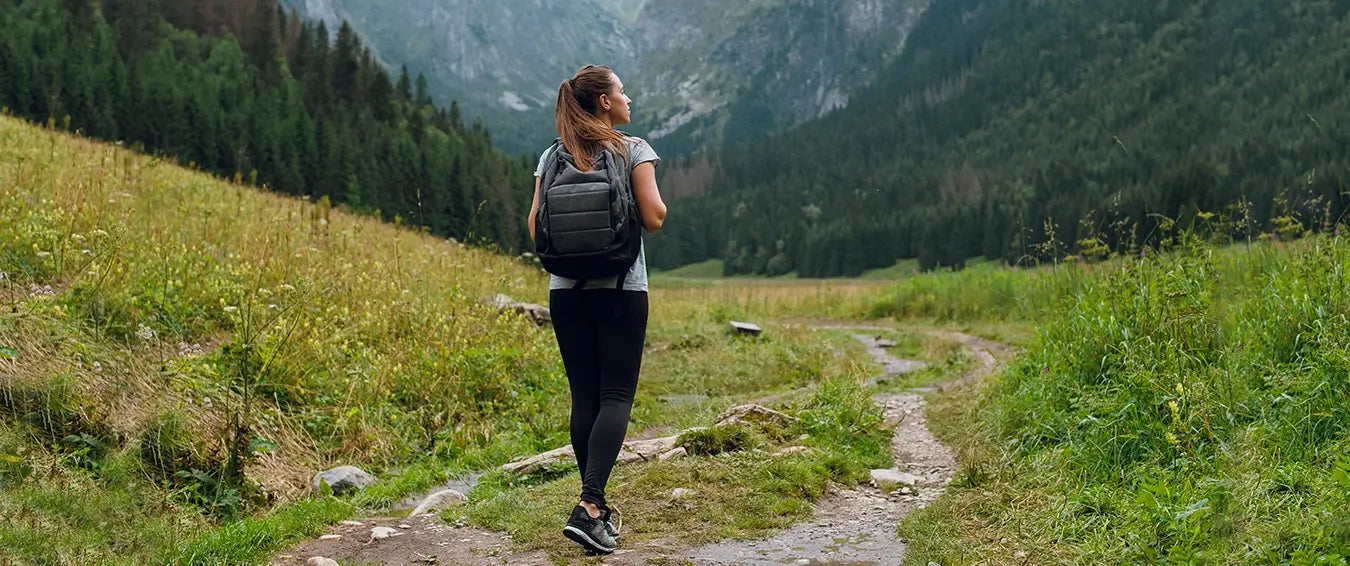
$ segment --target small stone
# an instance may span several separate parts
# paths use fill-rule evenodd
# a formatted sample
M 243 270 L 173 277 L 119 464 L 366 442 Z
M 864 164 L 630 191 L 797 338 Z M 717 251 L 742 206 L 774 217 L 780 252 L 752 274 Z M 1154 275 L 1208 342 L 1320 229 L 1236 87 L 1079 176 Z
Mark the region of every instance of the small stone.
M 321 492 L 321 483 L 327 483 L 335 495 L 342 495 L 359 491 L 375 484 L 377 480 L 374 476 L 354 466 L 342 466 L 314 475 L 311 487 L 315 493 Z
M 371 531 L 371 541 L 380 540 L 396 536 L 400 534 L 394 528 L 380 526 L 382 527 L 374 527 Z
M 672 492 L 672 498 L 676 500 L 694 496 L 698 493 L 691 489 L 683 488 L 675 488 Z
M 810 559 L 799 559 L 795 561 L 795 564 L 800 565 L 809 565 L 811 561 Z
M 404 530 L 411 529 L 412 527 L 411 525 L 407 524 L 399 524 L 397 527 Z
M 762 329 L 757 325 L 752 323 L 736 321 L 731 321 L 730 325 L 734 333 L 744 334 L 756 336 L 762 333 Z
M 312 557 L 306 562 L 310 566 L 339 566 L 339 563 L 334 560 L 329 558 L 316 556 L 317 557 Z
M 416 516 L 429 513 L 433 513 L 449 507 L 462 504 L 467 502 L 467 498 L 464 494 L 452 489 L 447 489 L 433 493 L 424 499 L 414 510 L 410 516 Z
M 1014 558 L 1020 560 L 1024 559 L 1028 557 L 1028 552 L 1019 550 L 1014 553 Z
M 337 540 L 343 538 L 341 534 L 326 534 L 319 537 L 319 540 L 323 541 L 332 540 Z
M 930 561 L 927 565 L 928 566 L 941 566 L 939 563 Z
M 661 461 L 666 461 L 679 458 L 687 457 L 688 455 L 687 449 L 683 447 L 678 447 L 661 454 L 658 458 Z
M 364 526 L 362 522 L 358 521 L 350 520 L 345 520 L 340 522 L 340 525 L 345 526 L 352 526 L 359 527 Z
M 899 489 L 899 493 L 903 495 L 912 495 L 916 493 L 913 488 L 906 486 Z

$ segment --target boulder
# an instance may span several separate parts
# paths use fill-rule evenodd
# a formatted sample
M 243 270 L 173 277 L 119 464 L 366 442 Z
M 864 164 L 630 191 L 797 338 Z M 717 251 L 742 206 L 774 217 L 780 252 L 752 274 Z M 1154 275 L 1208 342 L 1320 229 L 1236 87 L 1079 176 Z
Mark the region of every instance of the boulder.
M 374 476 L 354 466 L 342 466 L 316 474 L 312 480 L 312 488 L 315 493 L 321 492 L 321 483 L 326 483 L 332 490 L 334 494 L 341 495 L 357 492 L 375 484 L 377 480 Z
M 315 557 L 311 557 L 307 562 L 307 566 L 339 566 L 339 563 L 332 559 L 324 557 L 317 556 Z

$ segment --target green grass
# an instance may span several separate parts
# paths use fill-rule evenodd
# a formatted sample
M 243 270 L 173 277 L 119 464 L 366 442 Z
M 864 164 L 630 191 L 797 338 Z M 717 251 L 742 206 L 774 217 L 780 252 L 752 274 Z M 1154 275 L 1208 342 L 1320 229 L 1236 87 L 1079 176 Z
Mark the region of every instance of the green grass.
M 675 269 L 660 272 L 653 275 L 665 278 L 711 279 L 723 278 L 723 261 L 719 259 L 712 259 L 703 262 L 686 265 Z
M 829 481 L 849 485 L 866 480 L 869 469 L 890 466 L 889 433 L 881 424 L 881 414 L 854 375 L 827 377 L 799 400 L 779 406 L 802 421 L 779 434 L 754 434 L 750 445 L 717 454 L 616 468 L 607 498 L 625 514 L 625 546 L 675 536 L 691 544 L 733 538 L 755 538 L 809 516 L 812 502 L 823 495 Z M 447 511 L 448 520 L 466 518 L 477 525 L 510 533 L 519 546 L 547 550 L 563 562 L 580 558 L 580 552 L 557 544 L 557 527 L 576 503 L 580 487 L 574 466 L 557 471 L 557 479 L 495 475 L 486 479 L 471 495 L 472 505 Z M 771 453 L 787 445 L 806 446 L 810 453 L 783 457 Z M 696 490 L 695 496 L 677 499 L 671 496 L 676 487 Z
M 1345 564 L 1350 554 L 1350 362 L 1350 280 L 1350 252 L 1340 238 L 1313 238 L 1291 244 L 1261 243 L 1251 249 L 1191 244 L 1170 254 L 1097 266 L 1092 273 L 1061 269 L 1058 274 L 968 274 L 965 284 L 986 285 L 1007 278 L 1034 278 L 1007 295 L 951 286 L 945 313 L 970 312 L 964 296 L 1025 312 L 1032 305 L 1058 305 L 1039 318 L 1037 335 L 1023 355 L 993 382 L 938 400 L 930 416 L 936 433 L 959 450 L 963 467 L 947 497 L 902 524 L 901 534 L 913 542 L 906 564 L 1024 561 L 1028 563 Z M 943 301 L 910 301 L 900 292 L 886 304 L 900 305 L 940 305 Z
M 567 443 L 567 389 L 551 331 L 478 303 L 496 292 L 535 302 L 545 299 L 544 274 L 520 261 L 331 209 L 327 204 L 278 197 L 106 145 L 0 118 L 0 357 L 0 421 L 7 439 L 0 447 L 0 508 L 22 519 L 0 523 L 0 561 L 86 562 L 254 563 L 352 513 L 381 512 L 402 498 L 470 470 L 481 470 Z M 819 437 L 863 414 L 833 413 L 808 404 L 841 376 L 859 377 L 856 359 L 831 355 L 840 344 L 777 318 L 857 312 L 877 285 L 742 281 L 698 287 L 654 288 L 648 352 L 631 432 L 654 435 L 708 422 L 733 403 L 759 401 L 820 416 L 813 425 Z M 828 477 L 857 480 L 864 463 L 883 457 L 864 430 L 829 448 L 832 465 L 798 461 L 782 471 L 814 494 Z M 306 498 L 313 472 L 340 464 L 357 464 L 382 478 L 379 484 L 351 499 Z M 774 512 L 778 523 L 801 514 L 806 501 L 782 483 L 762 486 L 764 503 L 744 513 Z M 753 318 L 766 328 L 765 336 L 749 339 L 728 334 L 728 320 Z M 760 466 L 756 479 L 778 472 Z

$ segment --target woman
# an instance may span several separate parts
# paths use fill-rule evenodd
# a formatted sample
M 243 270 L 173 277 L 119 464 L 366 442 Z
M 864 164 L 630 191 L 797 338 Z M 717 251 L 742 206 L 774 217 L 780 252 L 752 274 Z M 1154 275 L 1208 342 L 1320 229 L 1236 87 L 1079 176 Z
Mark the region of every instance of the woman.
M 619 278 L 588 280 L 578 289 L 578 282 L 554 275 L 550 276 L 550 307 L 555 335 L 568 379 L 572 397 L 570 432 L 583 486 L 579 500 L 564 528 L 564 535 L 593 553 L 607 554 L 615 551 L 617 530 L 613 528 L 604 491 L 625 437 L 638 379 L 648 316 L 647 277 L 643 248 L 619 286 Z M 628 164 L 632 187 L 643 225 L 648 232 L 657 232 L 667 213 L 654 177 L 660 158 L 644 140 L 621 133 L 614 128 L 631 122 L 630 101 L 618 76 L 604 66 L 586 66 L 559 86 L 555 120 L 560 141 L 579 168 L 588 168 L 605 148 Z M 535 194 L 528 220 L 531 238 L 535 237 L 536 217 L 540 204 L 540 180 L 553 148 L 542 154 L 536 171 Z

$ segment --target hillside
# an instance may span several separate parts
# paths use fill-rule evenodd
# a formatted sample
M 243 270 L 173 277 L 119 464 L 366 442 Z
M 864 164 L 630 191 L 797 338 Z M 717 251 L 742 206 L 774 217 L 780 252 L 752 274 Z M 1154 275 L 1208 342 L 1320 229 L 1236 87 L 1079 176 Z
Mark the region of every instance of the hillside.
M 518 316 L 500 316 L 477 299 L 499 292 L 539 301 L 545 282 L 538 271 L 515 260 L 304 201 L 270 195 L 120 149 L 38 129 L 4 117 L 0 128 L 0 322 L 0 487 L 0 514 L 16 518 L 0 523 L 0 561 L 113 558 L 139 564 L 192 542 L 186 533 L 210 533 L 216 519 L 249 515 L 303 495 L 314 471 L 352 461 L 376 470 L 421 456 L 462 454 L 490 444 L 501 451 L 521 442 L 528 451 L 538 439 L 516 427 L 526 422 L 552 431 L 566 417 L 553 398 L 565 394 L 552 337 Z M 318 501 L 295 512 L 330 517 L 348 506 Z M 271 537 L 295 536 L 277 527 Z
M 567 443 L 568 392 L 552 331 L 482 301 L 498 292 L 537 302 L 546 299 L 546 275 L 520 260 L 301 199 L 275 195 L 121 148 L 0 116 L 0 368 L 0 517 L 0 563 L 253 564 L 358 513 L 397 513 L 400 500 L 446 482 Z M 875 409 L 861 386 L 863 370 L 845 336 L 827 340 L 770 317 L 850 313 L 878 284 L 829 289 L 811 287 L 682 289 L 653 298 L 641 389 L 634 405 L 630 430 L 634 436 L 705 424 L 732 405 L 755 401 L 814 416 L 801 430 L 830 468 L 802 455 L 778 462 L 747 453 L 733 458 L 690 458 L 677 468 L 736 480 L 737 506 L 712 497 L 702 505 L 717 517 L 685 529 L 711 541 L 735 532 L 751 535 L 804 518 L 827 484 L 854 485 L 888 458 Z M 354 497 L 310 496 L 312 474 L 339 465 L 357 465 L 377 475 L 379 483 Z M 773 338 L 747 341 L 724 331 L 728 319 L 759 319 Z M 662 486 L 680 479 L 666 466 L 625 470 L 625 477 Z M 496 489 L 538 485 L 543 478 L 498 475 Z M 575 491 L 575 473 L 548 477 L 551 492 Z M 518 509 L 520 504 L 486 493 L 476 503 Z M 790 472 L 795 482 L 750 481 Z M 647 536 L 668 536 L 670 525 L 657 522 Z
M 455 106 L 437 107 L 416 75 L 387 73 L 348 26 L 329 28 L 282 14 L 275 0 L 215 0 L 200 2 L 123 2 L 89 3 L 36 0 L 0 3 L 0 106 L 11 114 L 174 158 L 178 163 L 287 194 L 322 199 L 392 221 L 423 226 L 438 235 L 517 251 L 527 242 L 521 201 L 529 202 L 530 165 L 493 149 L 490 134 L 479 124 L 467 125 Z
M 1230 232 L 1252 235 L 1281 225 L 1290 230 L 1331 225 L 1346 209 L 1347 152 L 1350 147 L 1350 106 L 1345 69 L 1349 68 L 1350 3 L 1254 1 L 1128 4 L 983 0 L 976 2 L 935 2 L 912 32 L 908 48 L 848 108 L 747 148 L 669 167 L 662 189 L 703 197 L 677 201 L 671 210 L 700 223 L 679 225 L 651 243 L 652 262 L 663 269 L 720 257 L 728 274 L 797 272 L 801 276 L 850 275 L 916 257 L 923 268 L 958 266 L 976 255 L 1011 262 L 1055 261 L 1082 252 L 1090 257 L 1160 245 L 1159 228 L 1174 220 L 1186 226 L 1200 212 L 1224 215 Z M 1301 228 L 1287 224 L 1296 215 L 1303 217 Z
M 902 52 L 907 34 L 929 0 L 847 0 L 836 4 L 791 0 L 645 2 L 637 0 L 581 0 L 569 3 L 471 0 L 307 0 L 286 2 L 306 14 L 332 22 L 346 18 L 387 64 L 425 73 L 438 101 L 458 100 L 468 116 L 482 116 L 499 146 L 513 153 L 532 153 L 552 138 L 552 116 L 557 84 L 584 63 L 608 64 L 622 74 L 635 101 L 632 131 L 657 143 L 662 154 L 673 155 L 746 143 L 848 104 L 856 89 L 873 81 L 884 64 Z

